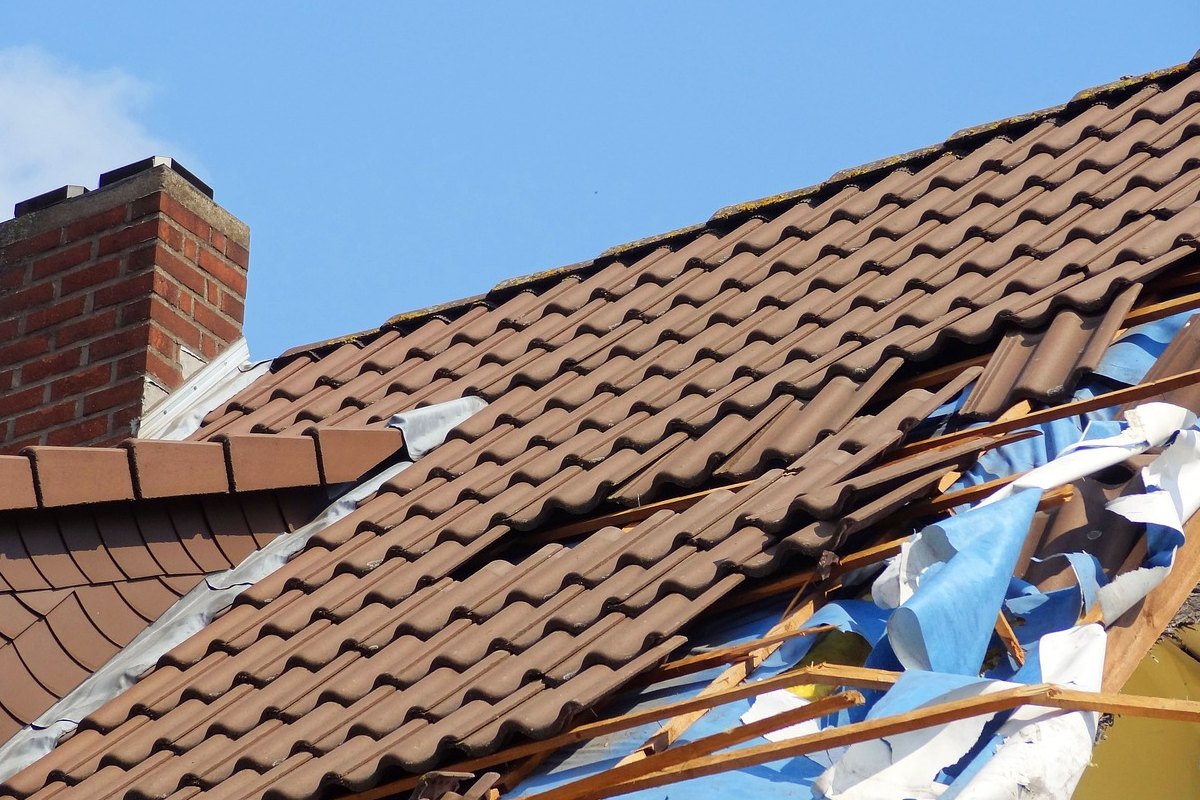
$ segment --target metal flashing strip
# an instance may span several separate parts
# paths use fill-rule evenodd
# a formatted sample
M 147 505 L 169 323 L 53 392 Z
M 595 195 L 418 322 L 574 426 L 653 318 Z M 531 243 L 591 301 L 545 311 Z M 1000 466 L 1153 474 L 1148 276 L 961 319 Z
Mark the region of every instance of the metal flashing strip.
M 350 486 L 310 523 L 289 534 L 281 535 L 231 569 L 208 575 L 110 660 L 38 718 L 0 746 L 0 782 L 7 779 L 51 751 L 63 735 L 75 729 L 86 716 L 128 688 L 165 653 L 205 627 L 221 611 L 230 606 L 238 594 L 278 570 L 315 535 L 356 510 L 359 504 L 377 491 L 381 485 L 414 463 L 410 459 L 396 464 L 358 484 Z M 417 442 L 408 455 L 415 460 L 443 442 L 451 429 L 488 405 L 473 396 L 396 415 L 388 424 L 402 430 L 406 441 Z
M 143 415 L 134 432 L 140 438 L 178 441 L 186 438 L 198 429 L 203 418 L 207 413 L 236 394 L 266 372 L 270 366 L 270 361 L 250 362 L 248 342 L 241 336 L 227 349 L 193 375 L 178 388 Z

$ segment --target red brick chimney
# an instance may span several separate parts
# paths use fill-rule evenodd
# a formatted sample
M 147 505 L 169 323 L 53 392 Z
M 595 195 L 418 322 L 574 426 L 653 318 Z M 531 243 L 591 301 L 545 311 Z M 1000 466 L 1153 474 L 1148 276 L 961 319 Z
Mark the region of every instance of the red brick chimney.
M 0 224 L 0 452 L 12 453 L 30 445 L 105 445 L 130 437 L 135 420 L 242 334 L 249 238 L 249 228 L 213 202 L 210 188 L 170 158 L 155 157 L 102 175 L 95 192 L 71 185 L 17 204 L 14 219 Z

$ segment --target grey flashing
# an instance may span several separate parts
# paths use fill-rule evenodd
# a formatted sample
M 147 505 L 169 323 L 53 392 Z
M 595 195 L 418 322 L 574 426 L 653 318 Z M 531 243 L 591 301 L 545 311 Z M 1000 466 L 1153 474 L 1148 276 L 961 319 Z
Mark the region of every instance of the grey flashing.
M 467 396 L 458 399 L 397 414 L 389 420 L 388 426 L 402 430 L 405 446 L 410 458 L 416 460 L 443 442 L 450 430 L 487 406 L 487 402 L 477 397 Z
M 135 435 L 142 439 L 183 440 L 198 430 L 204 417 L 269 370 L 270 361 L 250 362 L 248 342 L 241 336 L 213 360 L 193 374 L 184 383 L 143 414 L 134 430 Z

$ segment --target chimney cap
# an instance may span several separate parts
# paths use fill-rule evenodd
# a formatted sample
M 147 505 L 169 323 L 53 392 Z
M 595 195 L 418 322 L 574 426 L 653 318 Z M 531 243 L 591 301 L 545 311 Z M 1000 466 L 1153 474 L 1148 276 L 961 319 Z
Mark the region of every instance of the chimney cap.
M 161 166 L 166 166 L 181 176 L 207 197 L 212 200 L 214 195 L 212 188 L 172 158 L 164 156 L 153 156 L 101 174 L 99 178 L 98 188 L 103 188 L 111 184 L 145 171 Z
M 51 206 L 63 201 L 86 194 L 89 190 L 82 186 L 74 185 L 67 185 L 19 202 L 14 205 L 14 217 L 19 217 Z

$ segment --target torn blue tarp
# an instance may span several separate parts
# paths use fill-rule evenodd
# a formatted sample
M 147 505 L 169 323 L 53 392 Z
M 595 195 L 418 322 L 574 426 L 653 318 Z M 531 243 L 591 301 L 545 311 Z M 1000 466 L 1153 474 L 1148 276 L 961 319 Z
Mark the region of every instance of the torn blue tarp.
M 1196 312 L 1188 311 L 1163 319 L 1134 327 L 1117 339 L 1106 351 L 1094 373 L 1127 385 L 1135 385 L 1141 383 L 1150 368 L 1187 321 Z
M 912 593 L 891 616 L 887 628 L 893 650 L 904 668 L 977 676 L 991 640 L 1000 606 L 1004 599 L 1042 493 L 1028 489 L 985 509 L 976 509 L 924 529 L 902 553 L 900 580 L 910 583 L 901 590 Z

